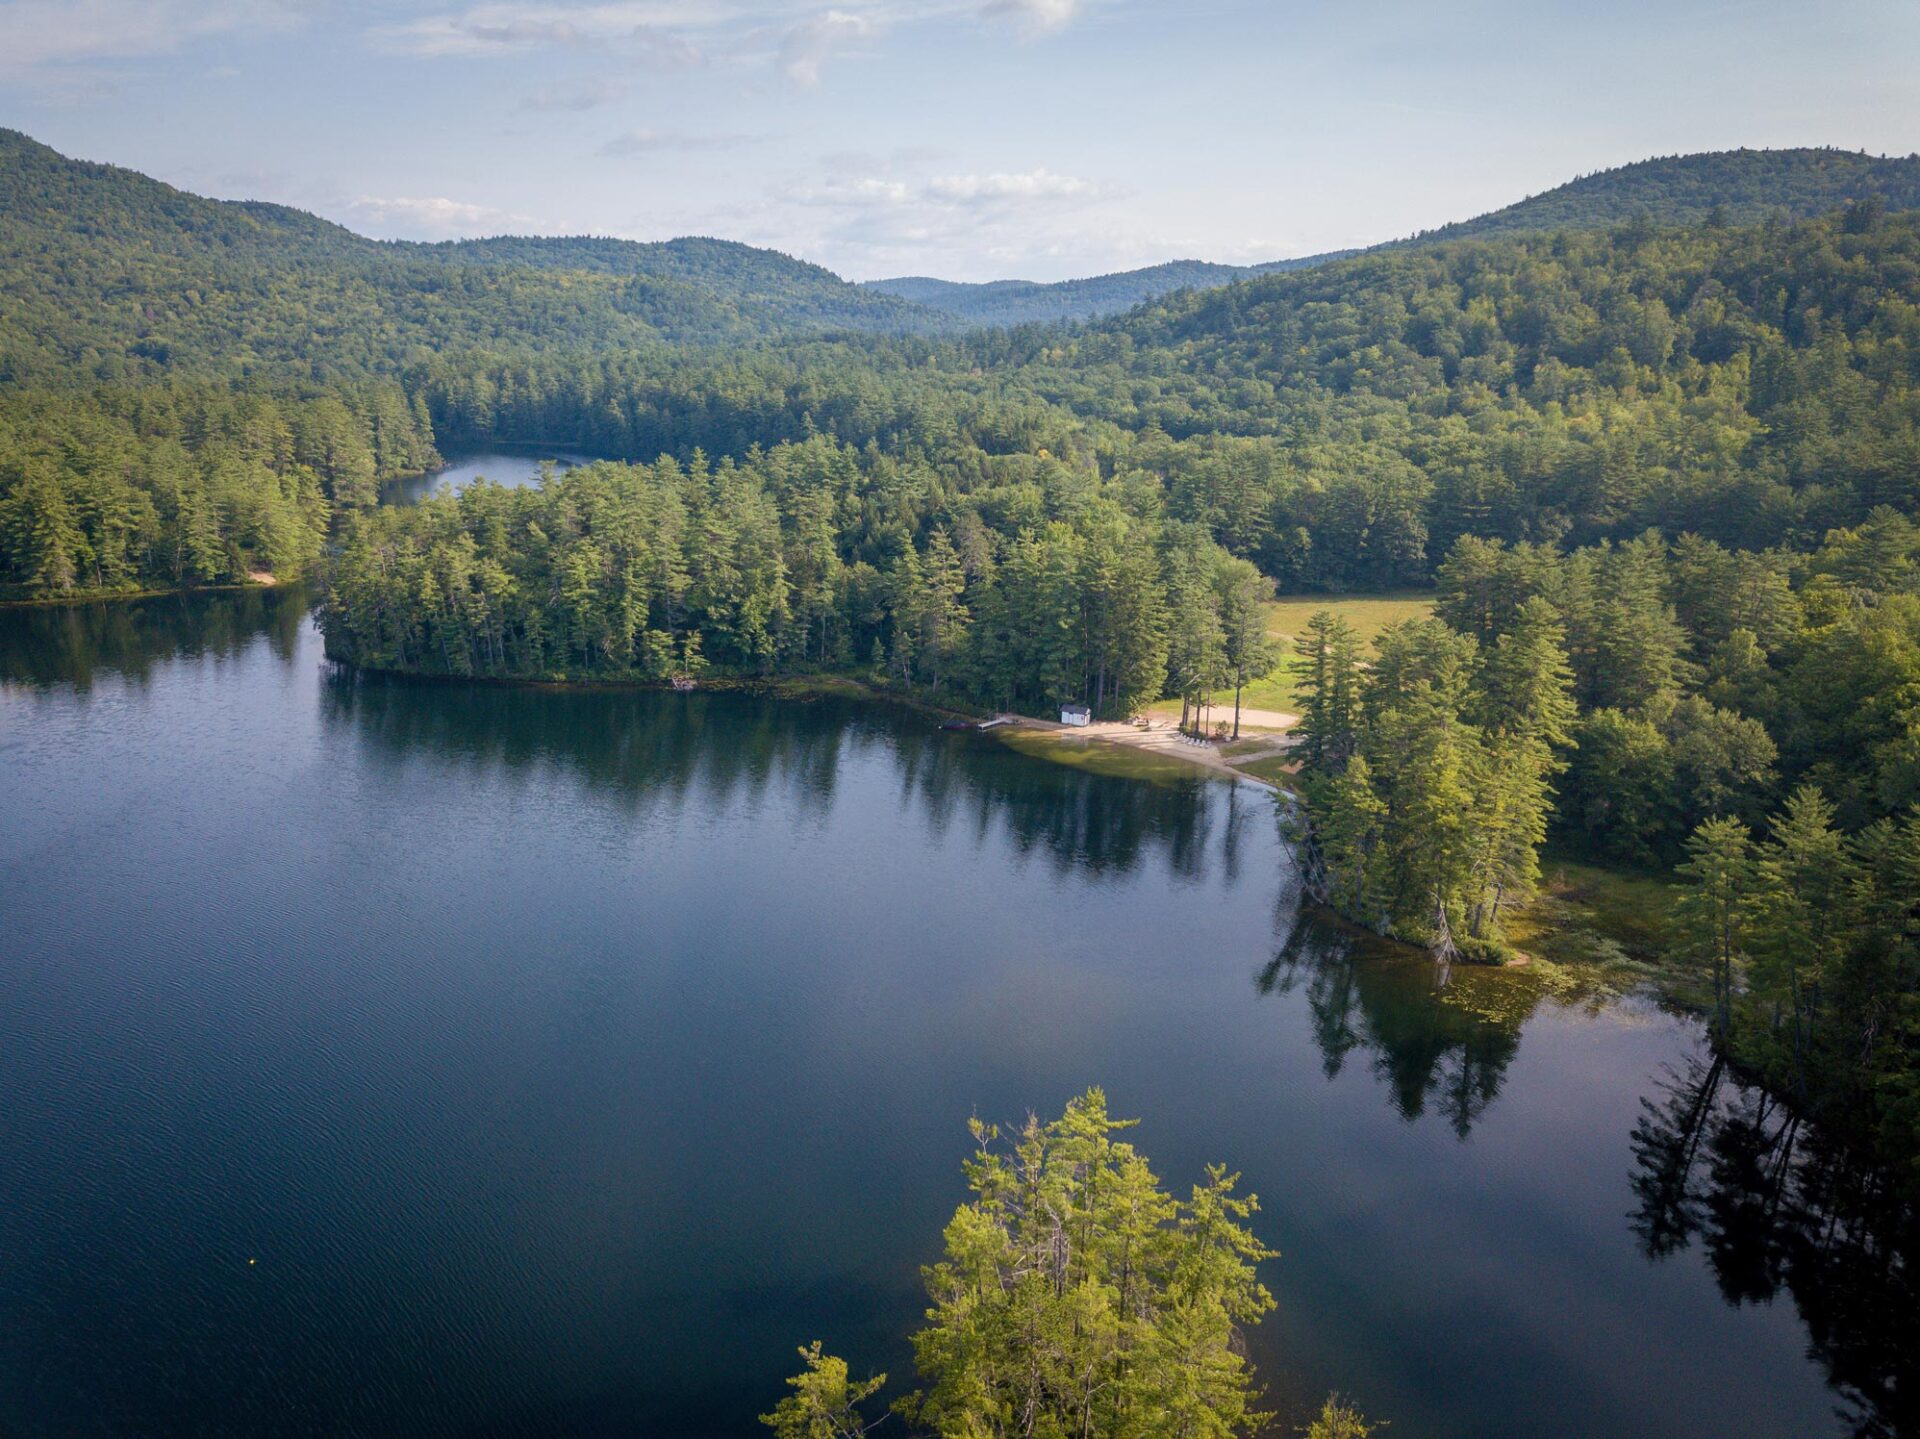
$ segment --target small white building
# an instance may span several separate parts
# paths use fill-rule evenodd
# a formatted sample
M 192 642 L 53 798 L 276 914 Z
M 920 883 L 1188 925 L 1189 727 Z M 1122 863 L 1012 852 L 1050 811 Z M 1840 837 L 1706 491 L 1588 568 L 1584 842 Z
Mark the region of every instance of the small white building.
M 1074 726 L 1088 726 L 1091 721 L 1091 712 L 1089 707 L 1082 705 L 1067 705 L 1062 707 L 1060 714 L 1060 721 L 1063 725 Z

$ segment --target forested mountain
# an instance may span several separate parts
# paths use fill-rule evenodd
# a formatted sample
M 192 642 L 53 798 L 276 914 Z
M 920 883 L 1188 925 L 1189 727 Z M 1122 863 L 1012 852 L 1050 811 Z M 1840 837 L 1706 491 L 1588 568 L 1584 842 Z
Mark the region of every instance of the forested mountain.
M 1518 232 L 1606 228 L 1642 216 L 1662 225 L 1719 219 L 1731 224 L 1755 223 L 1777 216 L 1804 218 L 1824 214 L 1854 200 L 1878 199 L 1889 209 L 1920 207 L 1920 155 L 1881 157 L 1832 148 L 1746 149 L 1655 158 L 1591 174 L 1487 214 L 1420 234 L 1416 240 L 1465 238 Z
M 1658 158 L 1596 173 L 1493 212 L 1377 248 L 1507 233 L 1602 229 L 1641 217 L 1662 225 L 1715 219 L 1741 225 L 1774 217 L 1805 218 L 1829 212 L 1852 200 L 1877 198 L 1891 210 L 1920 206 L 1920 156 L 1887 159 L 1839 149 L 1744 150 Z M 871 281 L 869 286 L 948 314 L 973 327 L 1094 319 L 1114 315 L 1174 291 L 1210 289 L 1266 275 L 1313 267 L 1360 253 L 1346 250 L 1249 266 L 1181 260 L 1133 271 L 1054 283 L 1015 280 L 969 284 L 919 277 Z
M 885 292 L 950 316 L 970 327 L 993 327 L 1091 319 L 1114 315 L 1176 290 L 1212 288 L 1263 275 L 1311 267 L 1355 252 L 1341 251 L 1242 267 L 1195 260 L 1172 261 L 1136 270 L 1052 283 L 1011 280 L 968 284 L 926 277 L 906 277 L 865 282 L 868 289 Z
M 1335 589 L 1420 583 L 1461 533 L 1575 545 L 1655 527 L 1744 547 L 1815 543 L 1827 528 L 1857 522 L 1878 502 L 1912 508 L 1920 497 L 1915 365 L 1920 346 L 1920 213 L 1882 214 L 1869 202 L 1830 219 L 1744 228 L 1623 226 L 1612 231 L 1451 242 L 1374 253 L 1305 272 L 1172 297 L 1083 333 L 1029 344 L 1016 371 L 1023 390 L 1136 437 L 1129 454 L 1170 472 L 1173 502 L 1290 587 Z M 1188 474 L 1211 476 L 1191 499 Z
M 69 160 L 16 132 L 0 130 L 0 383 L 77 371 L 100 378 L 185 373 L 386 374 L 437 351 L 466 347 L 617 349 L 667 342 L 715 342 L 826 328 L 892 332 L 941 326 L 943 318 L 772 252 L 706 239 L 651 245 L 604 239 L 507 239 L 447 244 L 377 242 L 285 206 L 203 200 L 125 169 Z

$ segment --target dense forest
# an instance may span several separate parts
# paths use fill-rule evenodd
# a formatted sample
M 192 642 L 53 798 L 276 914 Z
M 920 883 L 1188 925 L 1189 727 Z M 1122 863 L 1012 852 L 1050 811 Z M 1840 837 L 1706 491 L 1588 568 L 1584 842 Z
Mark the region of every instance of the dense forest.
M 293 210 L 202 200 L 115 168 L 72 163 L 10 131 L 0 142 L 0 593 L 38 599 L 323 572 L 329 653 L 362 668 L 461 676 L 659 680 L 693 672 L 853 671 L 911 691 L 1036 712 L 1072 700 L 1119 718 L 1169 694 L 1194 700 L 1273 666 L 1260 605 L 1270 593 L 1438 587 L 1437 617 L 1391 631 L 1367 654 L 1329 618 L 1306 646 L 1303 789 L 1318 893 L 1354 920 L 1460 957 L 1502 957 L 1501 918 L 1532 891 L 1545 838 L 1688 878 L 1683 920 L 1726 1049 L 1806 1108 L 1846 1114 L 1896 1155 L 1920 1153 L 1913 809 L 1920 795 L 1920 228 L 1918 162 L 1809 150 L 1687 157 L 1607 172 L 1438 236 L 1217 286 L 1211 275 L 1103 321 L 961 331 L 974 299 L 1075 315 L 1043 297 L 852 286 L 816 267 L 719 241 L 497 240 L 445 245 L 376 244 Z M 377 504 L 380 482 L 431 467 L 439 449 L 519 438 L 606 456 L 528 491 L 479 486 L 408 509 Z
M 0 596 L 42 597 L 243 582 L 252 575 L 297 576 L 318 561 L 333 522 L 376 503 L 380 482 L 420 472 L 438 460 L 424 406 L 390 381 L 344 386 L 235 389 L 182 382 L 174 385 L 0 388 Z

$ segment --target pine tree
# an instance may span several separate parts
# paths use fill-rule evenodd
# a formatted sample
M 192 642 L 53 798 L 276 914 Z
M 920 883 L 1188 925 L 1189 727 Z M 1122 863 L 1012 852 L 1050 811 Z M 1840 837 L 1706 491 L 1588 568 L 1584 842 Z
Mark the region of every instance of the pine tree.
M 1731 1041 L 1733 978 L 1743 957 L 1755 879 L 1750 837 L 1744 825 L 1731 817 L 1704 821 L 1687 842 L 1687 860 L 1677 870 L 1687 886 L 1674 904 L 1675 919 L 1688 953 L 1706 964 L 1712 981 L 1714 1033 L 1723 1047 Z
M 866 1421 L 858 1407 L 885 1386 L 885 1373 L 861 1382 L 849 1382 L 847 1365 L 843 1360 L 823 1353 L 821 1342 L 817 1340 L 799 1351 L 806 1367 L 787 1381 L 795 1392 L 782 1399 L 770 1413 L 759 1416 L 762 1423 L 774 1430 L 779 1439 L 860 1439 L 881 1420 Z
M 1321 609 L 1309 618 L 1305 632 L 1295 641 L 1297 685 L 1301 713 L 1296 732 L 1302 759 L 1311 767 L 1336 767 L 1346 762 L 1356 747 L 1358 723 L 1359 664 L 1357 640 L 1350 622 L 1333 612 Z
M 946 1226 L 944 1259 L 923 1271 L 931 1303 L 927 1326 L 912 1337 L 923 1388 L 900 1405 L 913 1423 L 938 1434 L 1098 1436 L 1114 1439 L 1179 1434 L 1225 1439 L 1256 1430 L 1268 1418 L 1252 1408 L 1256 1392 L 1240 1334 L 1273 1306 L 1255 1267 L 1272 1254 L 1246 1227 L 1257 1202 L 1234 1193 L 1238 1177 L 1215 1165 L 1183 1201 L 1164 1191 L 1142 1155 L 1115 1135 L 1131 1125 L 1109 1117 L 1103 1092 L 1095 1089 L 1070 1102 L 1062 1118 L 1046 1123 L 1032 1118 L 1005 1149 L 995 1127 L 973 1122 L 977 1151 L 966 1167 L 972 1197 Z

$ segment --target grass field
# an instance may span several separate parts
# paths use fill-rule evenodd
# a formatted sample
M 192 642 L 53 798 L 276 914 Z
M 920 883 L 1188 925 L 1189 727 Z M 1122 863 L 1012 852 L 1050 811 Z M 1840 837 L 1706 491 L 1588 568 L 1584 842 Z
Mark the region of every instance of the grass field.
M 1295 676 L 1291 668 L 1293 639 L 1304 631 L 1313 613 L 1328 609 L 1346 618 L 1360 637 L 1363 655 L 1369 654 L 1372 639 L 1391 623 L 1428 616 L 1433 609 L 1433 595 L 1422 591 L 1385 594 L 1332 596 L 1328 595 L 1289 596 L 1270 602 L 1267 608 L 1268 631 L 1286 650 L 1281 663 L 1272 674 L 1247 686 L 1241 698 L 1244 708 L 1295 712 Z M 1233 693 L 1230 688 L 1215 695 L 1215 719 L 1231 718 Z M 1154 705 L 1153 712 L 1177 717 L 1181 706 L 1177 700 Z

